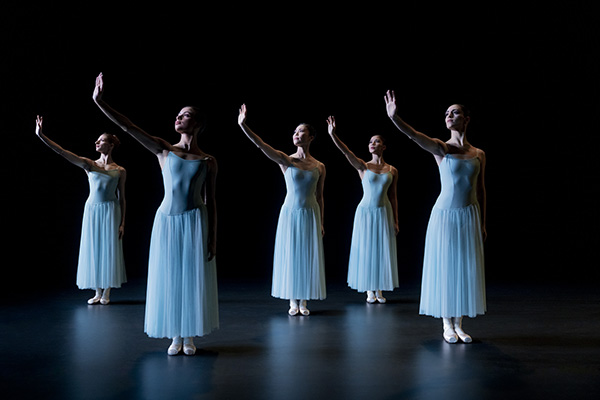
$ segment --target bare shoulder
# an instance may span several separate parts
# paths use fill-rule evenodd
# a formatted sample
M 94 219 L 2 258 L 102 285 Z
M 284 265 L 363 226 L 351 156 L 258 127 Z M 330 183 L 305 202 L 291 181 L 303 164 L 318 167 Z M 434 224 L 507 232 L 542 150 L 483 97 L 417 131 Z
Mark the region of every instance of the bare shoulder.
M 325 174 L 326 170 L 325 164 L 317 160 L 318 166 L 318 168 L 321 174 Z
M 216 171 L 218 168 L 218 166 L 217 159 L 213 156 L 209 154 L 205 154 L 203 159 L 206 161 L 209 168 Z
M 483 162 L 485 162 L 486 158 L 486 154 L 485 153 L 482 149 L 476 148 L 476 154 L 479 159 Z

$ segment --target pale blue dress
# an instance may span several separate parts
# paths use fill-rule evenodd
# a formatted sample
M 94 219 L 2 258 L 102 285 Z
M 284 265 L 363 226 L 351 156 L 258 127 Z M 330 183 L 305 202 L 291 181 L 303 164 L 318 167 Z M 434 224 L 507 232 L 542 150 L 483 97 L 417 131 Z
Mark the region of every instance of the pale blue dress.
M 363 197 L 357 208 L 355 215 L 352 236 L 348 272 L 348 286 L 360 292 L 381 290 L 390 291 L 399 286 L 398 279 L 397 254 L 395 228 L 392 206 L 388 196 L 388 190 L 393 180 L 391 172 L 379 174 L 367 169 L 362 177 Z
M 118 288 L 126 281 L 125 263 L 123 255 L 122 242 L 119 238 L 119 228 L 121 221 L 121 210 L 117 193 L 118 184 L 120 176 L 120 169 L 105 171 L 87 171 L 90 190 L 89 196 L 84 206 L 76 282 L 79 289 Z
M 320 174 L 318 167 L 311 170 L 303 170 L 291 165 L 286 170 L 284 174 L 287 192 L 284 203 L 281 208 L 276 233 L 273 264 L 272 297 L 284 299 L 326 299 L 325 270 L 321 225 L 321 212 L 316 197 L 316 189 Z
M 145 317 L 145 331 L 148 336 L 157 338 L 190 337 L 206 335 L 219 326 L 217 281 L 215 258 L 208 262 L 208 221 L 207 208 L 203 201 L 201 192 L 207 176 L 207 159 L 187 160 L 169 152 L 162 169 L 164 188 L 164 198 L 156 214 L 151 236 Z
M 480 207 L 477 198 L 477 179 L 480 172 L 480 158 L 462 159 L 449 154 L 442 159 L 439 168 L 441 187 L 441 192 L 432 210 L 427 230 L 424 255 L 422 285 L 420 305 L 420 314 L 446 318 L 466 316 L 473 317 L 486 313 L 486 301 L 484 271 L 484 254 L 481 224 Z

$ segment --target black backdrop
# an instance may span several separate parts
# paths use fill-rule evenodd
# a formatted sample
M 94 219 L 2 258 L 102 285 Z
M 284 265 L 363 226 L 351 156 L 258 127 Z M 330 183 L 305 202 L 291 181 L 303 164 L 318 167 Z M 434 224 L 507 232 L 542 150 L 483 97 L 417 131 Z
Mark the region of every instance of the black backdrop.
M 103 116 L 91 99 L 96 74 L 105 73 L 105 100 L 153 135 L 175 142 L 174 117 L 183 105 L 202 105 L 208 116 L 208 127 L 200 139 L 201 148 L 218 159 L 218 267 L 220 279 L 270 280 L 274 232 L 285 189 L 280 170 L 248 141 L 237 125 L 238 108 L 244 101 L 249 108 L 248 124 L 273 147 L 292 153 L 291 133 L 301 121 L 316 125 L 319 134 L 310 151 L 328 167 L 325 188 L 326 269 L 329 282 L 344 282 L 354 210 L 362 195 L 359 177 L 327 136 L 326 116 L 336 115 L 339 136 L 361 157 L 368 157 L 367 142 L 377 132 L 389 138 L 385 159 L 399 169 L 399 264 L 401 281 L 419 282 L 425 231 L 429 213 L 440 189 L 435 160 L 395 130 L 386 115 L 383 97 L 386 89 L 395 89 L 401 116 L 416 128 L 432 136 L 448 139 L 442 115 L 450 103 L 466 103 L 473 110 L 468 139 L 487 153 L 488 231 L 486 270 L 488 282 L 597 281 L 598 211 L 598 167 L 597 160 L 599 107 L 598 18 L 589 2 L 551 8 L 498 9 L 490 4 L 468 9 L 455 3 L 436 10 L 413 6 L 366 6 L 350 9 L 305 5 L 282 9 L 227 6 L 207 8 L 181 4 L 162 8 L 122 7 L 2 5 L 2 131 L 4 138 L 4 197 L 3 282 L 10 282 L 8 291 L 46 287 L 74 287 L 82 212 L 88 189 L 85 173 L 54 154 L 34 134 L 36 113 L 44 116 L 44 133 L 66 148 L 82 156 L 95 157 L 93 142 L 104 131 L 116 133 L 123 142 L 113 158 L 128 170 L 125 252 L 129 281 L 145 281 L 149 238 L 154 214 L 163 196 L 160 170 L 155 158 Z

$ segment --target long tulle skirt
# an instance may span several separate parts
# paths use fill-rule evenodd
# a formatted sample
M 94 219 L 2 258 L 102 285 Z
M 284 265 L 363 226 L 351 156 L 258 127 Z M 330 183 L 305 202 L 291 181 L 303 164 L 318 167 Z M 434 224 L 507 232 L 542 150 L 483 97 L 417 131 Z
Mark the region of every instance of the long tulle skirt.
M 348 271 L 348 286 L 360 292 L 380 290 L 391 291 L 398 286 L 398 275 L 396 241 L 391 205 L 380 207 L 358 207 L 355 214 Z
M 119 238 L 119 227 L 121 219 L 121 209 L 117 202 L 85 203 L 82 225 L 76 283 L 80 289 L 113 288 L 118 288 L 127 281 L 122 246 L 122 242 Z
M 473 317 L 486 312 L 486 301 L 484 271 L 484 257 L 479 204 L 473 204 L 463 208 L 447 209 L 433 208 L 427 229 L 424 258 L 420 310 L 420 314 L 429 315 L 437 318 L 444 317 L 457 317 L 466 316 Z
M 208 252 L 207 245 L 207 216 L 205 206 L 175 215 L 167 215 L 157 211 L 151 237 L 145 319 L 145 331 L 149 337 L 163 338 L 204 336 L 219 326 L 216 260 L 207 261 Z
M 326 299 L 326 294 L 324 260 L 320 214 L 318 208 L 300 208 L 296 209 L 284 206 L 281 210 L 276 233 L 273 266 L 272 296 L 283 299 Z

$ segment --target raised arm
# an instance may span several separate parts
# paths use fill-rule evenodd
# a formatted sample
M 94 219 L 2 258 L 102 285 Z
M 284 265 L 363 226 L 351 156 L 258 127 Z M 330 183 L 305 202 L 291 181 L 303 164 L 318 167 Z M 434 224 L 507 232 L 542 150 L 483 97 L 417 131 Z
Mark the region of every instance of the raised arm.
M 385 96 L 386 107 L 387 113 L 389 117 L 398 129 L 425 150 L 438 157 L 443 157 L 448 151 L 447 145 L 442 141 L 438 139 L 430 137 L 414 129 L 400 118 L 397 114 L 396 100 L 394 91 L 390 91 L 388 90 Z
M 36 127 L 35 131 L 37 136 L 49 147 L 54 151 L 76 166 L 80 167 L 87 171 L 90 171 L 93 165 L 93 161 L 89 159 L 79 156 L 63 148 L 43 134 L 42 127 L 43 122 L 43 118 L 38 115 L 36 121 Z
M 360 172 L 364 172 L 367 168 L 366 163 L 361 159 L 355 156 L 355 155 L 338 137 L 335 132 L 336 130 L 336 124 L 334 116 L 329 116 L 327 120 L 328 126 L 328 132 L 334 143 L 338 148 L 346 157 L 352 166 Z
M 239 110 L 238 123 L 243 131 L 246 135 L 267 157 L 281 166 L 282 165 L 286 167 L 291 164 L 291 159 L 284 153 L 271 147 L 271 146 L 266 143 L 246 125 L 247 109 L 244 103 Z
M 170 149 L 170 144 L 164 140 L 150 135 L 134 124 L 129 119 L 112 108 L 102 99 L 103 91 L 103 76 L 101 72 L 96 79 L 96 83 L 93 95 L 93 99 L 98 106 L 107 117 L 121 128 L 121 129 L 129 134 L 155 155 L 161 154 L 166 150 Z

